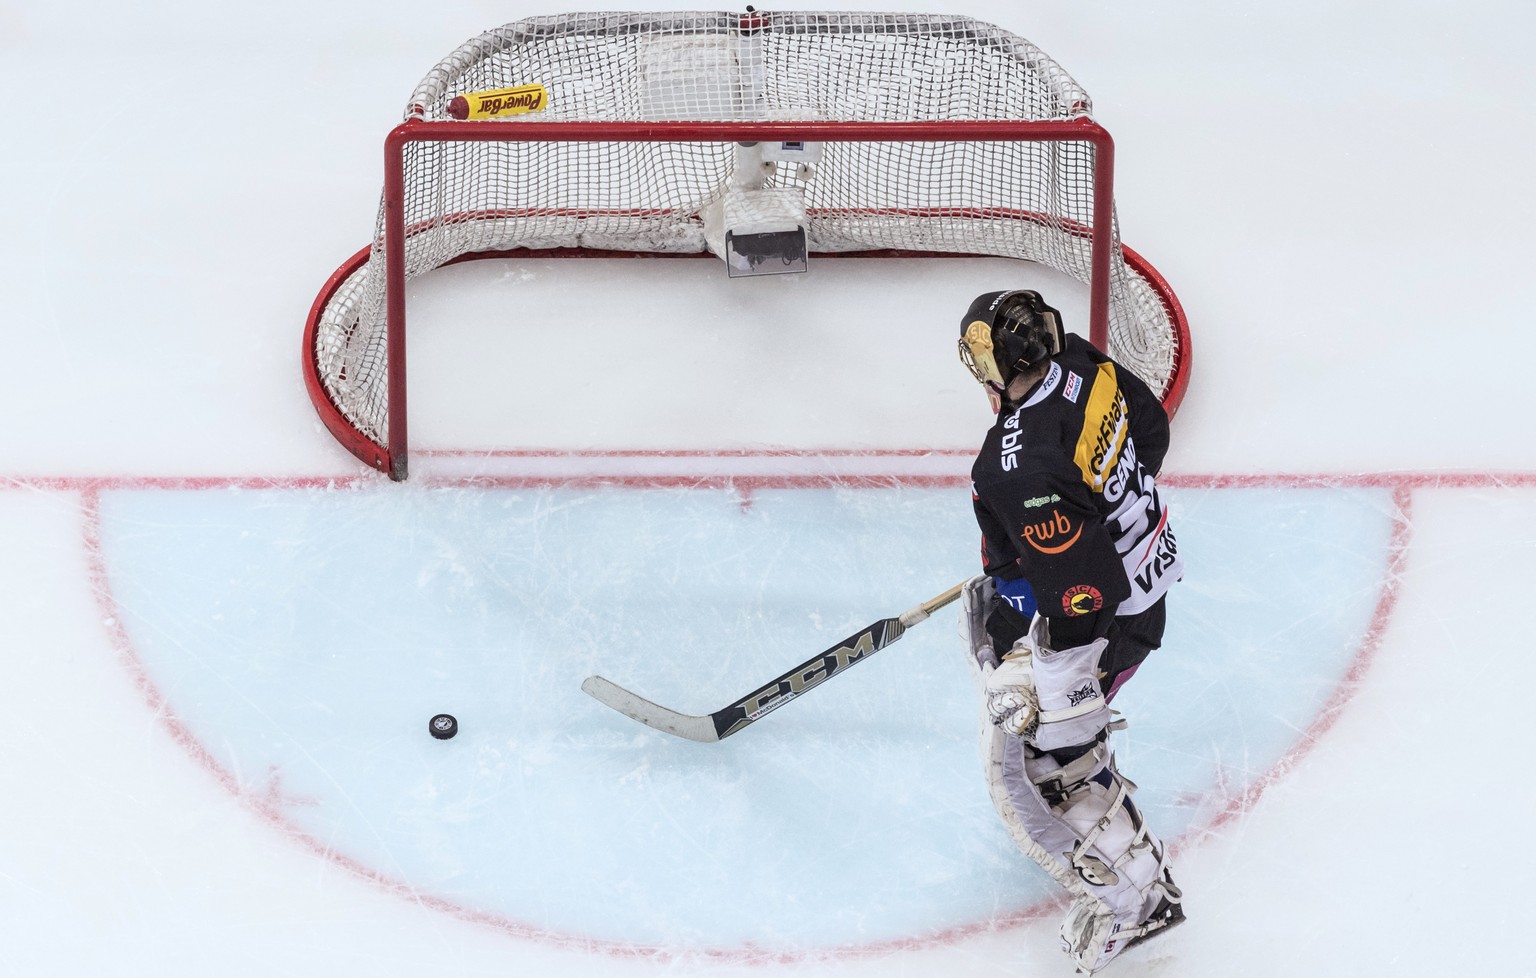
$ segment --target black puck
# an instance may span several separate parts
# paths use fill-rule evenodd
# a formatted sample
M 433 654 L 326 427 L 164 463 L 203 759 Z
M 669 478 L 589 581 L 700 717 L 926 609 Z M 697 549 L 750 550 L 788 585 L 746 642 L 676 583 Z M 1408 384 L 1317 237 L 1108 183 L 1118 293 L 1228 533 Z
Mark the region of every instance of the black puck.
M 454 716 L 447 714 L 439 714 L 432 717 L 429 723 L 429 731 L 434 738 L 442 740 L 453 738 L 458 733 L 458 722 Z

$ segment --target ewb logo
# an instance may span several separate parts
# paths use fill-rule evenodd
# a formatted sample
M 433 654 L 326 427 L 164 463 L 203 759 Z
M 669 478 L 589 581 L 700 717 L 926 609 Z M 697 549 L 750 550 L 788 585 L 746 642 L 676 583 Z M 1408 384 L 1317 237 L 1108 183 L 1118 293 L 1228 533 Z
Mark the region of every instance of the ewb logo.
M 1080 537 L 1082 528 L 1080 524 L 1075 527 L 1069 518 L 1053 508 L 1049 518 L 1041 523 L 1024 525 L 1021 535 L 1025 542 L 1033 549 L 1044 554 L 1059 554 L 1073 546 Z M 1062 542 L 1055 543 L 1062 538 Z

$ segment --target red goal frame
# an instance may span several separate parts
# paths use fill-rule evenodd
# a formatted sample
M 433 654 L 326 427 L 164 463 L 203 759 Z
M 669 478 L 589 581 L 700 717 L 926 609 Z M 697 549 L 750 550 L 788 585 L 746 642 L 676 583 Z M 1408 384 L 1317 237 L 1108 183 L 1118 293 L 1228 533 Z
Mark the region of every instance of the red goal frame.
M 304 333 L 303 368 L 307 392 L 319 416 L 332 435 L 357 458 L 399 482 L 408 475 L 409 433 L 406 387 L 406 242 L 412 230 L 404 224 L 406 146 L 419 142 L 488 141 L 571 141 L 614 142 L 673 141 L 734 143 L 797 140 L 829 142 L 915 142 L 1020 141 L 1087 143 L 1094 148 L 1092 226 L 1073 229 L 1090 240 L 1089 340 L 1102 350 L 1107 348 L 1114 233 L 1114 144 L 1109 132 L 1088 116 L 1062 120 L 980 120 L 881 122 L 838 121 L 720 122 L 519 122 L 407 120 L 390 131 L 384 145 L 383 239 L 386 279 L 386 334 L 388 425 L 387 444 L 378 445 L 344 417 L 321 382 L 315 356 L 315 336 L 321 314 L 344 281 L 370 259 L 370 247 L 357 252 L 328 279 L 311 308 Z M 1163 399 L 1170 416 L 1176 412 L 1187 388 L 1191 363 L 1188 327 L 1183 311 L 1171 288 L 1149 263 L 1122 244 L 1123 260 L 1152 287 L 1166 307 L 1175 333 L 1174 369 Z M 714 257 L 706 252 L 687 254 L 564 248 L 469 253 L 452 262 L 497 257 Z M 812 252 L 817 257 L 987 257 L 946 252 L 884 251 L 880 252 Z

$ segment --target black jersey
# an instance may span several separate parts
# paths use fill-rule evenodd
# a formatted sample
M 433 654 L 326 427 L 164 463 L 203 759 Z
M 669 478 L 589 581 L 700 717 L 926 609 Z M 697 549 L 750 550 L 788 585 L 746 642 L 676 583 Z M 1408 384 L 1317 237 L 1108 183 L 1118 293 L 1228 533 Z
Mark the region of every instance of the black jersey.
M 1001 579 L 1025 578 L 1034 590 L 1040 613 L 1050 618 L 1074 618 L 1102 611 L 1122 615 L 1135 614 L 1153 605 L 1182 574 L 1182 559 L 1154 480 L 1168 448 L 1168 418 L 1158 399 L 1143 382 L 1078 336 L 1068 334 L 1063 351 L 1052 359 L 1048 373 L 1014 410 L 1003 409 L 972 468 L 974 510 L 983 535 L 984 571 Z

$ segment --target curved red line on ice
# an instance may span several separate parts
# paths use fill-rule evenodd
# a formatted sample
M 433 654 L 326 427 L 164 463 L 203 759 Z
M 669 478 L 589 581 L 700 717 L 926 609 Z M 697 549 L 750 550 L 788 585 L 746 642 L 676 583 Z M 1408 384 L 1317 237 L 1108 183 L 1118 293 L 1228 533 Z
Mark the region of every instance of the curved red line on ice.
M 270 478 L 252 477 L 66 477 L 0 480 L 0 488 L 50 489 L 80 493 L 83 541 L 92 593 L 116 654 L 148 705 L 176 744 L 258 817 L 313 854 L 386 891 L 461 920 L 544 945 L 626 958 L 671 961 L 702 960 L 741 964 L 774 964 L 877 957 L 947 945 L 1056 914 L 1064 901 L 1050 900 L 995 918 L 926 935 L 832 948 L 778 949 L 750 945 L 714 948 L 671 948 L 556 932 L 505 916 L 471 909 L 416 889 L 343 854 L 300 829 L 281 812 L 281 794 L 264 786 L 244 785 L 212 755 L 181 720 L 150 677 L 125 628 L 120 607 L 112 593 L 102 546 L 100 503 L 102 491 L 129 489 L 357 489 L 381 484 L 374 475 L 357 478 L 325 477 Z M 1409 557 L 1411 494 L 1421 488 L 1536 487 L 1536 473 L 1480 474 L 1403 473 L 1399 474 L 1183 476 L 1168 474 L 1161 480 L 1170 486 L 1197 489 L 1254 488 L 1388 488 L 1396 505 L 1386 568 L 1370 626 L 1347 671 L 1318 715 L 1278 763 L 1203 824 L 1170 843 L 1176 851 L 1254 808 L 1269 787 L 1286 777 L 1334 726 L 1370 669 L 1396 607 L 1400 578 Z M 848 482 L 821 474 L 798 477 L 725 479 L 722 485 L 795 488 Z M 873 485 L 965 484 L 960 477 L 872 478 Z M 676 485 L 709 486 L 716 483 L 694 478 Z M 494 479 L 467 481 L 498 486 L 510 483 Z M 627 484 L 623 479 L 593 479 L 606 485 Z M 653 485 L 654 480 L 636 476 L 636 484 Z

